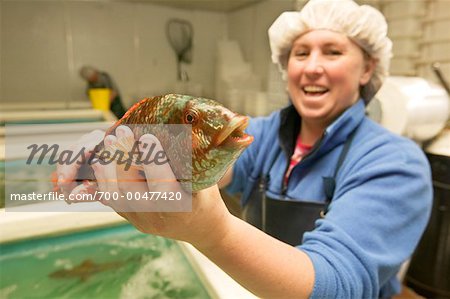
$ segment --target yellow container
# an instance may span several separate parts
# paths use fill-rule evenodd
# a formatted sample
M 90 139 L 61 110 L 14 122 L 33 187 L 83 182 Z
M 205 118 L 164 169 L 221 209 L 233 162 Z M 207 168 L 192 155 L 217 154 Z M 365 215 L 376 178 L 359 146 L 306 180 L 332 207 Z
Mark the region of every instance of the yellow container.
M 106 88 L 96 88 L 92 89 L 89 89 L 89 92 L 88 92 L 93 108 L 98 110 L 109 111 L 110 107 L 110 90 Z

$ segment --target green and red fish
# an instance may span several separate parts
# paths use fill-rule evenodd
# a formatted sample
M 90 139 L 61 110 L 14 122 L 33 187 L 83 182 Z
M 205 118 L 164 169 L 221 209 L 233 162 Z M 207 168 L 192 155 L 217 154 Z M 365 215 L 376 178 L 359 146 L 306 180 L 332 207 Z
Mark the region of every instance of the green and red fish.
M 116 128 L 122 125 L 129 126 L 133 132 L 134 136 L 133 142 L 146 133 L 151 133 L 157 137 L 168 156 L 170 165 L 177 178 L 189 177 L 192 192 L 199 191 L 215 184 L 222 178 L 226 171 L 239 156 L 245 148 L 252 143 L 254 137 L 247 135 L 244 131 L 248 124 L 248 117 L 236 114 L 215 101 L 203 98 L 176 94 L 169 94 L 144 99 L 130 108 L 123 117 L 119 120 L 107 131 L 105 135 L 115 135 Z M 192 162 L 189 166 L 182 160 L 184 141 L 170 135 L 164 129 L 158 130 L 156 125 L 171 125 L 190 125 L 192 129 L 191 133 L 192 147 L 189 151 L 192 155 Z M 122 146 L 121 151 L 126 151 L 130 149 L 131 144 Z M 101 144 L 100 151 L 105 150 L 105 146 Z

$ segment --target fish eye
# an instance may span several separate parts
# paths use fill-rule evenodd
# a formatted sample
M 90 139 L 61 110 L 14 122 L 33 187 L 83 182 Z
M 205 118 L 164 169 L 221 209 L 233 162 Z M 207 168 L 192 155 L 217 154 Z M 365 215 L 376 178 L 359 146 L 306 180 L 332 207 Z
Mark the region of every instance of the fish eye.
M 185 118 L 185 123 L 190 124 L 194 124 L 197 120 L 197 113 L 194 111 L 188 111 L 187 113 L 186 111 Z

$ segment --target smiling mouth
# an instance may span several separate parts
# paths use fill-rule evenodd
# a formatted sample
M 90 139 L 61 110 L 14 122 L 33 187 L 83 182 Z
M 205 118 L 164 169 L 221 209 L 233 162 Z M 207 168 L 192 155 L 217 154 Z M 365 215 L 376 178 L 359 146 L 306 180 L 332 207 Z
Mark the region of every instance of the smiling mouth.
M 216 146 L 244 147 L 245 147 L 251 144 L 253 140 L 253 136 L 249 135 L 244 132 L 245 129 L 248 125 L 248 117 L 242 116 L 234 116 L 230 121 L 228 125 L 221 131 L 217 137 L 215 142 Z
M 328 92 L 329 90 L 328 88 L 320 86 L 312 85 L 307 85 L 302 88 L 302 90 L 306 95 L 311 96 L 319 96 L 324 94 Z

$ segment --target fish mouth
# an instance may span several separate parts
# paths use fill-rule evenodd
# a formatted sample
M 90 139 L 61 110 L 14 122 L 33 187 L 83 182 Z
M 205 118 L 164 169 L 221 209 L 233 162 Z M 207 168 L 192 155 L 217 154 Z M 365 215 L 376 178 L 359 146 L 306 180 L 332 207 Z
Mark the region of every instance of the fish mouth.
M 246 147 L 251 144 L 253 140 L 253 136 L 246 134 L 244 131 L 248 125 L 249 118 L 244 116 L 234 116 L 230 121 L 226 127 L 220 132 L 216 139 L 215 146 L 238 147 Z

